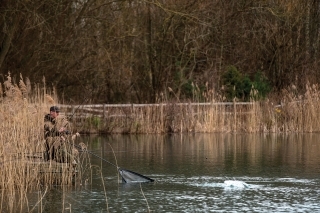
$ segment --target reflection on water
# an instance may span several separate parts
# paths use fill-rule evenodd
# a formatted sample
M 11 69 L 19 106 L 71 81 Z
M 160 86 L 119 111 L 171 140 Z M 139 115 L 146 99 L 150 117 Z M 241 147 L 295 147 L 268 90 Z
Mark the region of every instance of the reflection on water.
M 103 183 L 100 175 L 92 174 L 93 183 L 80 189 L 74 190 L 51 190 L 43 201 L 46 212 L 145 212 L 149 209 L 155 212 L 313 212 L 320 212 L 320 186 L 319 174 L 320 162 L 320 135 L 314 134 L 287 135 L 233 134 L 192 134 L 188 135 L 139 135 L 131 136 L 127 135 L 82 137 L 79 142 L 88 143 L 88 149 L 113 163 L 117 163 L 121 167 L 131 170 L 155 179 L 156 183 L 140 184 L 119 184 L 116 168 L 92 156 L 92 163 L 100 167 L 102 164 Z M 241 187 L 239 183 L 247 184 L 248 187 Z

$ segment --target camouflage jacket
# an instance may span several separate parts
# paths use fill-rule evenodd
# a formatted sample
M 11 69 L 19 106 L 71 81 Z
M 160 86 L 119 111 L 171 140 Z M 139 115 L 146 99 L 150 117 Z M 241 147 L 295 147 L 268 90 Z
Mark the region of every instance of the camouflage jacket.
M 45 138 L 52 137 L 60 136 L 64 135 L 68 135 L 70 130 L 70 125 L 66 117 L 62 116 L 59 116 L 56 118 L 55 119 L 50 116 L 50 114 L 46 114 L 44 118 L 44 134 Z M 65 131 L 61 132 L 58 131 L 62 128 L 64 127 L 65 129 Z

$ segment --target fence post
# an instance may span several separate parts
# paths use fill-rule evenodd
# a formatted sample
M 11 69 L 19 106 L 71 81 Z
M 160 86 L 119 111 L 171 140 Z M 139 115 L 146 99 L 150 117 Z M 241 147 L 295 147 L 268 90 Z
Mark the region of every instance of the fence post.
M 103 107 L 103 119 L 107 118 L 106 117 L 106 112 L 105 114 L 106 108 L 106 104 L 104 102 Z

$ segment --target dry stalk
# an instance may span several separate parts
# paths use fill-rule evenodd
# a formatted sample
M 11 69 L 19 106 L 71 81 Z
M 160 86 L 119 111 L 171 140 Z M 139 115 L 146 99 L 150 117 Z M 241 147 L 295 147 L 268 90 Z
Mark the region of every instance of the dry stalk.
M 38 203 L 35 203 L 34 207 L 28 212 L 32 212 L 36 207 L 36 205 L 37 207 L 39 203 L 42 203 L 42 201 L 46 194 L 48 189 L 48 186 L 46 186 L 44 193 L 43 193 L 37 202 Z M 40 205 L 41 209 L 40 213 L 41 211 L 42 213 L 42 205 Z M 40 193 L 41 195 L 41 192 Z
M 140 182 L 140 186 L 141 192 L 146 202 L 147 208 L 148 208 L 148 212 L 151 212 L 150 207 L 144 193 L 142 189 L 142 186 Z
M 100 175 L 103 187 L 105 197 L 106 201 L 106 206 L 107 212 L 109 212 L 108 201 L 106 190 L 106 185 L 105 187 L 104 179 L 102 174 L 102 170 L 100 173 Z
M 115 159 L 115 164 L 118 169 L 119 167 L 117 163 L 117 159 L 114 151 L 110 143 L 109 144 L 109 145 L 111 149 Z M 118 183 L 120 183 L 120 179 L 119 172 L 117 172 L 118 179 Z

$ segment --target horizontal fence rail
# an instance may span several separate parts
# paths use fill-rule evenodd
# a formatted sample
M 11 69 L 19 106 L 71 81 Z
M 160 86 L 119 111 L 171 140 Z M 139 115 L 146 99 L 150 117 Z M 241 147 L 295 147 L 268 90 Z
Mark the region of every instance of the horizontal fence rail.
M 320 123 L 318 118 L 320 115 L 320 108 L 313 99 L 298 101 L 293 101 L 276 105 L 268 101 L 256 102 L 222 102 L 190 103 L 170 103 L 148 104 L 97 104 L 75 105 L 68 105 L 64 104 L 58 105 L 61 109 L 61 113 L 68 117 L 74 127 L 74 131 L 85 133 L 162 133 L 189 132 L 311 132 L 320 131 Z
M 76 105 L 67 105 L 63 104 L 59 106 L 64 110 L 62 113 L 68 116 L 81 117 L 88 117 L 92 116 L 103 117 L 114 117 L 125 116 L 121 113 L 120 115 L 119 113 L 115 114 L 110 114 L 110 108 L 117 109 L 134 108 L 157 107 L 167 107 L 169 106 L 184 107 L 213 106 L 227 106 L 231 107 L 236 106 L 248 106 L 253 104 L 253 102 L 217 102 L 215 103 L 171 103 L 149 104 L 98 104 Z
M 202 123 L 215 122 L 209 116 L 220 117 L 229 117 L 236 114 L 238 115 L 252 114 L 252 110 L 250 110 L 257 102 L 215 102 L 213 103 L 170 103 L 148 104 L 97 104 L 75 105 L 58 105 L 61 109 L 61 113 L 68 117 L 77 131 L 82 132 L 89 132 L 96 131 L 100 133 L 104 132 L 111 133 L 154 133 L 175 132 L 190 131 L 190 129 L 194 129 Z

